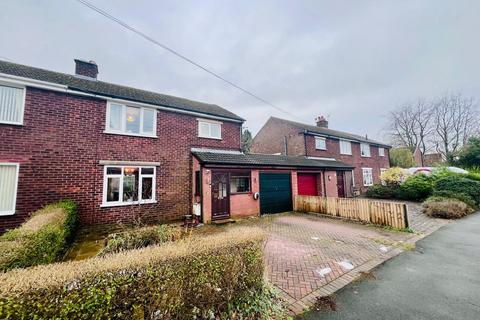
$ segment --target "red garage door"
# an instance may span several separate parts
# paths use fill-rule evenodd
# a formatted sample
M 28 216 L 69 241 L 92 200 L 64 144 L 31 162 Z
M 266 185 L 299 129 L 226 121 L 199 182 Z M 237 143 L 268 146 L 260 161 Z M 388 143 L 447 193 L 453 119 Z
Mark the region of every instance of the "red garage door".
M 298 194 L 301 195 L 309 195 L 314 196 L 318 195 L 317 190 L 317 174 L 298 174 L 298 180 L 297 178 L 298 186 Z

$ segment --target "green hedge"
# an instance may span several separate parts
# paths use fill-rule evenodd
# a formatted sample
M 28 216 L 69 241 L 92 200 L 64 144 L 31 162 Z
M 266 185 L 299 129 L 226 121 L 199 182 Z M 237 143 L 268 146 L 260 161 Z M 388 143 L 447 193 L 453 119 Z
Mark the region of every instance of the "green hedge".
M 416 201 L 423 200 L 431 195 L 433 191 L 433 183 L 432 178 L 426 175 L 422 174 L 417 174 L 407 178 L 399 187 L 396 191 L 395 197 L 399 199 Z
M 386 199 L 390 199 L 395 198 L 396 194 L 396 187 L 392 186 L 379 184 L 375 184 L 375 185 L 370 186 L 367 190 L 365 194 L 368 197 L 373 198 Z
M 23 269 L 14 270 L 0 275 L 0 318 L 15 319 L 206 319 L 258 319 L 270 317 L 268 303 L 258 299 L 258 294 L 268 300 L 262 293 L 265 289 L 263 279 L 264 268 L 262 251 L 264 235 L 258 228 L 236 228 L 228 232 L 184 240 L 173 243 L 127 251 L 82 261 L 76 261 L 37 267 L 31 270 Z
M 472 208 L 476 208 L 477 207 L 475 201 L 472 197 L 467 194 L 463 193 L 460 193 L 448 190 L 437 190 L 433 192 L 433 196 L 438 197 L 448 198 L 452 199 L 456 199 L 465 203 Z
M 463 177 L 459 176 L 451 176 L 440 179 L 434 183 L 434 190 L 435 192 L 446 190 L 469 195 L 475 201 L 476 205 L 480 205 L 480 182 Z
M 68 245 L 72 240 L 76 230 L 78 219 L 77 206 L 73 201 L 66 200 L 47 206 L 36 212 L 23 224 L 19 228 L 8 231 L 0 237 L 0 271 L 6 271 L 16 268 L 20 268 L 43 264 L 51 263 L 57 261 L 67 249 Z

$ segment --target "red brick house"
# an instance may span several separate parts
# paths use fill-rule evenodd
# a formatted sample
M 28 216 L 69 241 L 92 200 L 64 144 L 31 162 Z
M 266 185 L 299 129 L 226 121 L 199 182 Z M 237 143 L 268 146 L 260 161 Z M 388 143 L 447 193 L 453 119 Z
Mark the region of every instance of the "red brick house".
M 328 128 L 328 122 L 323 116 L 316 119 L 317 125 L 309 125 L 282 119 L 271 117 L 265 124 L 254 138 L 251 149 L 251 153 L 292 155 L 321 160 L 340 161 L 353 167 L 353 171 L 339 171 L 337 175 L 338 183 L 338 196 L 351 196 L 357 191 L 363 192 L 372 184 L 380 182 L 380 173 L 389 167 L 389 153 L 390 145 L 361 136 Z
M 178 220 L 191 213 L 199 214 L 204 221 L 240 216 L 291 210 L 293 198 L 297 193 L 327 193 L 335 189 L 333 175 L 343 170 L 349 171 L 353 167 L 339 161 L 326 161 L 287 156 L 248 156 L 240 153 L 240 141 L 243 119 L 229 111 L 218 106 L 104 82 L 97 79 L 98 67 L 93 61 L 76 60 L 75 76 L 7 62 L 0 60 L 0 231 L 20 225 L 30 213 L 49 203 L 66 198 L 74 199 L 79 205 L 82 224 L 127 223 L 140 219 L 147 222 Z

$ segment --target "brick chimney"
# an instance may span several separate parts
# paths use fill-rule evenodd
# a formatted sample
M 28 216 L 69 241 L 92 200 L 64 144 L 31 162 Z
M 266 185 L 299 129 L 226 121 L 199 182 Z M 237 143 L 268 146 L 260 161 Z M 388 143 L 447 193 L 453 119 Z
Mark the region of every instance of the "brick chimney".
M 93 61 L 86 61 L 78 59 L 74 59 L 75 63 L 75 74 L 81 76 L 90 78 L 95 79 L 97 79 L 98 72 L 98 68 L 97 64 Z
M 328 121 L 324 116 L 320 116 L 315 119 L 316 123 L 317 126 L 320 127 L 328 128 Z

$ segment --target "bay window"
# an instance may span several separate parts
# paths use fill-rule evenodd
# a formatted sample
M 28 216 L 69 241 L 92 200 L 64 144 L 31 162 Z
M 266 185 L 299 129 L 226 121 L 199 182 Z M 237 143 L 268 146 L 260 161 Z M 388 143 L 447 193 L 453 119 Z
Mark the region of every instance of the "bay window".
M 102 206 L 107 206 L 150 203 L 155 202 L 155 185 L 156 171 L 155 167 L 131 166 L 105 166 L 104 173 L 104 179 L 103 202 Z
M 25 89 L 19 87 L 0 85 L 0 123 L 22 125 L 23 121 L 25 94 Z
M 11 215 L 15 213 L 16 203 L 16 196 L 18 184 L 19 164 L 15 163 L 0 163 L 0 215 Z
M 129 106 L 117 103 L 109 102 L 107 105 L 107 120 L 105 132 L 112 133 L 152 137 L 156 137 L 156 110 L 152 108 Z

